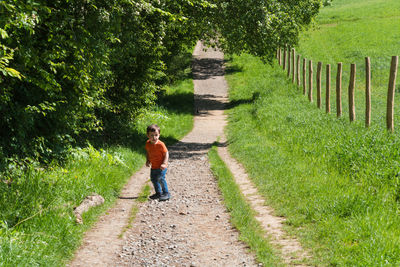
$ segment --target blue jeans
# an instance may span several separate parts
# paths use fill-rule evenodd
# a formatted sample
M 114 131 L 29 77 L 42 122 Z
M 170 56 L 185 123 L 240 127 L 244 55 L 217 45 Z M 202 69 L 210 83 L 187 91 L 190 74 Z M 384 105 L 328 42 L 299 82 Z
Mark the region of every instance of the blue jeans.
M 151 169 L 150 175 L 151 181 L 153 184 L 156 193 L 164 194 L 169 193 L 167 185 L 165 176 L 167 171 L 167 168 L 163 169 L 165 170 L 157 169 Z

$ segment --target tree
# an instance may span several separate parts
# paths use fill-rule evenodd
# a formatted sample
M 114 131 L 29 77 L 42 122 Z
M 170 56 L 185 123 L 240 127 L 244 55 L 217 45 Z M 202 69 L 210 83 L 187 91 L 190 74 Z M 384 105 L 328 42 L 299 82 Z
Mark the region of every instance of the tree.
M 310 23 L 321 3 L 316 0 L 175 0 L 57 0 L 53 1 L 37 0 L 0 0 L 0 124 L 0 169 L 6 158 L 18 158 L 32 157 L 36 159 L 50 158 L 74 143 L 76 139 L 84 134 L 96 132 L 103 134 L 113 135 L 130 122 L 134 121 L 140 111 L 153 103 L 162 85 L 172 80 L 176 58 L 199 39 L 215 43 L 227 53 L 247 52 L 265 59 L 272 59 L 277 47 L 287 45 L 293 46 L 297 41 L 299 31 Z
M 239 53 L 246 52 L 270 60 L 272 59 L 278 47 L 291 46 L 293 47 L 298 41 L 299 32 L 310 23 L 315 15 L 317 14 L 321 4 L 319 0 L 257 0 L 253 1 L 237 0 L 215 0 L 217 7 L 213 13 L 212 20 L 215 28 L 214 32 L 218 33 L 218 44 L 229 53 Z

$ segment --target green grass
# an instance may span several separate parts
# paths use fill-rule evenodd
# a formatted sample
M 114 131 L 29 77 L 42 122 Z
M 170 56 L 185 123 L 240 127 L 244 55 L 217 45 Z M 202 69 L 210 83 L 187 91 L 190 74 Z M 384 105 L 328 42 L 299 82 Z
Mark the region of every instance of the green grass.
M 334 0 L 333 5 L 322 9 L 313 28 L 302 34 L 297 52 L 306 58 L 314 61 L 314 75 L 318 61 L 332 65 L 331 97 L 332 115 L 316 108 L 316 89 L 314 76 L 314 103 L 310 103 L 301 93 L 302 89 L 293 86 L 279 65 L 267 66 L 250 56 L 233 57 L 229 63 L 231 71 L 227 77 L 230 88 L 231 108 L 229 112 L 228 138 L 231 143 L 230 150 L 243 164 L 260 191 L 279 214 L 287 218 L 286 230 L 299 237 L 304 247 L 311 251 L 315 266 L 398 266 L 400 262 L 400 138 L 398 134 L 400 113 L 395 107 L 395 134 L 387 133 L 385 123 L 387 89 L 391 56 L 398 55 L 400 46 L 398 32 L 400 24 L 400 2 L 396 0 Z M 364 59 L 367 55 L 372 59 L 372 127 L 364 129 L 364 112 L 365 106 L 364 85 L 365 73 Z M 349 124 L 347 90 L 348 86 L 350 63 L 357 63 L 356 108 L 356 122 Z M 343 88 L 343 118 L 337 119 L 335 115 L 335 85 L 336 65 L 339 61 L 344 63 Z M 324 99 L 325 70 L 323 73 L 322 99 Z M 397 93 L 400 83 L 397 79 Z
M 120 232 L 119 238 L 123 238 L 123 237 L 127 230 L 131 229 L 134 221 L 138 212 L 139 212 L 140 204 L 145 202 L 147 201 L 150 194 L 151 189 L 149 185 L 146 183 L 143 187 L 138 197 L 135 201 L 135 203 L 132 207 L 130 213 L 130 214 L 127 225 L 124 226 L 121 233 Z
M 263 263 L 266 266 L 280 266 L 282 265 L 281 261 L 267 239 L 264 237 L 265 233 L 259 223 L 254 217 L 255 213 L 244 199 L 244 198 L 233 178 L 232 174 L 219 156 L 217 151 L 217 147 L 214 145 L 208 153 L 212 171 L 218 180 L 218 185 L 222 193 L 224 199 L 224 203 L 231 215 L 231 223 L 240 231 L 240 239 L 246 243 L 255 254 L 259 262 Z
M 357 68 L 356 79 L 356 114 L 357 120 L 363 121 L 365 117 L 365 57 L 370 57 L 371 61 L 372 83 L 372 124 L 385 124 L 386 99 L 387 95 L 391 57 L 399 55 L 400 39 L 398 32 L 400 25 L 400 1 L 394 0 L 334 0 L 332 6 L 322 8 L 313 27 L 301 35 L 299 45 L 296 50 L 302 57 L 313 60 L 315 74 L 317 62 L 321 61 L 324 65 L 322 79 L 324 100 L 325 82 L 325 64 L 331 64 L 332 72 L 331 102 L 335 104 L 335 81 L 338 61 L 343 63 L 343 84 L 342 88 L 344 116 L 348 116 L 348 102 L 347 91 L 349 82 L 350 64 L 355 63 Z M 397 92 L 399 92 L 400 80 L 397 78 Z M 314 102 L 316 98 L 315 89 L 315 75 L 314 77 Z M 337 110 L 333 107 L 333 113 Z
M 227 76 L 230 89 L 231 108 L 229 114 L 228 138 L 230 142 L 230 150 L 244 165 L 248 173 L 268 202 L 279 214 L 288 218 L 286 227 L 289 232 L 297 235 L 305 247 L 311 251 L 316 265 L 349 266 L 376 266 L 385 265 L 394 266 L 400 264 L 400 204 L 400 138 L 396 135 L 390 134 L 381 127 L 376 125 L 366 130 L 361 123 L 350 124 L 346 118 L 336 119 L 335 115 L 327 115 L 312 104 L 301 94 L 300 89 L 291 84 L 286 75 L 277 65 L 267 66 L 257 59 L 247 55 L 232 58 L 229 64 L 231 68 L 237 71 Z
M 34 165 L 26 172 L 15 178 L 10 184 L 0 182 L 0 266 L 64 266 L 78 247 L 85 231 L 89 229 L 101 214 L 105 212 L 116 201 L 123 186 L 132 174 L 140 168 L 145 163 L 144 145 L 146 140 L 145 128 L 148 124 L 157 123 L 162 127 L 161 138 L 168 144 L 175 142 L 191 130 L 193 123 L 192 117 L 193 85 L 192 80 L 186 79 L 167 88 L 161 102 L 157 106 L 143 114 L 136 124 L 132 126 L 132 142 L 128 142 L 131 146 L 118 145 L 109 146 L 105 144 L 104 148 L 95 148 L 91 146 L 71 150 L 69 157 L 63 165 L 52 164 L 44 169 Z M 106 199 L 104 205 L 92 209 L 83 215 L 84 225 L 76 224 L 73 210 L 85 197 L 94 192 L 100 194 Z M 186 98 L 184 104 L 178 104 L 178 98 Z M 144 194 L 149 191 L 144 190 Z

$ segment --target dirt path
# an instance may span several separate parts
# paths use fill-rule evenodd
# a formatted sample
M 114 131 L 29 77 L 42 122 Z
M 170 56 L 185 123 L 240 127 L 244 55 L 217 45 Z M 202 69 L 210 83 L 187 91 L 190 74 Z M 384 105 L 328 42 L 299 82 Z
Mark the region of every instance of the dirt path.
M 127 222 L 134 197 L 138 195 L 141 189 L 148 179 L 149 170 L 143 167 L 128 183 L 115 207 L 102 217 L 97 225 L 86 236 L 82 246 L 69 266 L 259 266 L 254 257 L 243 243 L 238 240 L 238 232 L 229 224 L 229 216 L 223 204 L 215 179 L 210 171 L 207 154 L 213 143 L 218 137 L 223 136 L 223 131 L 226 121 L 224 110 L 227 99 L 227 85 L 224 77 L 223 54 L 213 50 L 203 51 L 202 45 L 197 44 L 194 54 L 195 115 L 194 129 L 176 145 L 169 147 L 170 159 L 167 175 L 167 181 L 173 198 L 167 202 L 149 201 L 142 204 L 131 229 L 126 232 L 123 238 L 117 238 Z M 277 232 L 270 232 L 277 245 L 281 247 L 284 261 L 291 266 L 294 260 L 300 260 L 305 255 L 298 243 L 286 237 L 282 231 L 282 221 L 274 222 L 272 229 L 270 220 L 264 225 Z M 254 198 L 255 188 L 243 188 L 250 200 L 254 200 L 253 207 L 260 213 L 261 221 L 265 221 L 266 214 L 262 199 Z M 225 161 L 232 161 L 224 147 L 219 152 Z M 283 240 L 290 240 L 287 246 Z M 292 254 L 293 250 L 302 253 Z M 247 176 L 240 175 L 245 180 Z M 240 165 L 234 165 L 240 169 Z
M 310 257 L 306 251 L 302 247 L 300 243 L 294 238 L 287 235 L 287 234 L 283 229 L 283 224 L 286 218 L 275 216 L 274 214 L 274 210 L 264 204 L 265 200 L 259 194 L 257 189 L 248 176 L 241 164 L 231 157 L 228 151 L 227 147 L 218 147 L 218 154 L 228 167 L 233 174 L 236 183 L 239 187 L 245 198 L 253 210 L 257 212 L 256 219 L 260 222 L 271 242 L 277 248 L 278 248 L 284 263 L 290 266 L 309 266 L 303 262 Z M 225 136 L 220 139 L 222 143 L 226 141 Z

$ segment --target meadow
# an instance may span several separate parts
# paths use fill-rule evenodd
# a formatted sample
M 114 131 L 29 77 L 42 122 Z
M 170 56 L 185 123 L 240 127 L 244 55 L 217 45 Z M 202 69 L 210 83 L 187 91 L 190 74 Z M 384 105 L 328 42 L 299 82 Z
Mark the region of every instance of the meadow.
M 13 181 L 8 184 L 0 182 L 0 266 L 64 266 L 72 256 L 80 244 L 84 232 L 89 229 L 102 213 L 112 206 L 118 197 L 123 186 L 134 172 L 144 165 L 145 160 L 144 145 L 146 138 L 146 126 L 150 122 L 159 124 L 162 129 L 162 138 L 168 144 L 174 143 L 191 130 L 193 122 L 193 84 L 191 79 L 187 78 L 165 88 L 157 105 L 142 113 L 139 119 L 129 127 L 130 131 L 126 133 L 122 132 L 120 137 L 115 136 L 111 144 L 103 143 L 99 146 L 88 144 L 84 147 L 71 148 L 65 161 L 42 166 L 33 164 L 26 170 L 21 170 Z M 79 204 L 84 198 L 94 192 L 101 195 L 105 198 L 105 203 L 83 214 L 83 225 L 77 224 L 72 209 Z M 14 174 L 18 172 L 19 167 L 15 166 Z
M 400 26 L 400 2 L 395 0 L 375 0 L 371 1 L 353 0 L 349 1 L 341 0 L 334 0 L 332 5 L 322 8 L 311 29 L 303 32 L 300 37 L 300 41 L 296 52 L 303 57 L 313 61 L 314 69 L 314 103 L 316 99 L 315 89 L 316 85 L 315 78 L 317 62 L 321 61 L 323 65 L 322 84 L 323 100 L 325 85 L 325 64 L 331 64 L 331 94 L 332 112 L 336 113 L 334 89 L 338 62 L 343 62 L 343 75 L 342 88 L 344 116 L 348 116 L 347 88 L 349 84 L 350 68 L 351 63 L 356 64 L 356 119 L 364 122 L 365 114 L 365 57 L 370 57 L 371 63 L 372 93 L 371 101 L 372 109 L 372 124 L 384 124 L 390 65 L 392 56 L 399 56 L 400 38 L 397 33 Z M 397 94 L 400 87 L 400 80 L 397 78 Z M 400 127 L 397 119 L 396 127 Z
M 335 95 L 332 91 L 332 114 L 327 114 L 304 96 L 301 89 L 294 85 L 278 64 L 268 65 L 249 55 L 228 57 L 228 73 L 227 78 L 230 88 L 230 101 L 228 135 L 231 153 L 242 162 L 250 176 L 277 214 L 287 218 L 286 228 L 288 232 L 299 237 L 304 247 L 313 253 L 312 264 L 319 266 L 396 266 L 400 264 L 400 164 L 399 111 L 395 114 L 395 133 L 389 133 L 385 127 L 386 94 L 389 71 L 390 57 L 398 53 L 400 45 L 394 38 L 400 22 L 396 17 L 400 16 L 399 1 L 346 1 L 334 0 L 332 6 L 322 9 L 313 28 L 303 34 L 296 50 L 305 57 L 334 65 L 339 62 L 346 64 L 362 62 L 357 71 L 358 76 L 356 101 L 357 119 L 353 124 L 349 122 L 345 96 L 343 106 L 343 118 L 335 118 Z M 362 83 L 363 77 L 362 64 L 365 56 L 370 56 L 373 68 L 373 115 L 371 128 L 365 129 L 363 119 L 364 100 Z M 377 66 L 383 67 L 381 75 Z M 344 81 L 343 88 L 347 88 L 348 83 Z M 372 45 L 370 40 L 377 40 Z

